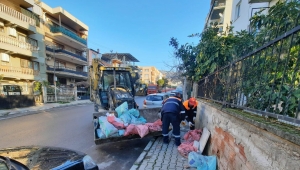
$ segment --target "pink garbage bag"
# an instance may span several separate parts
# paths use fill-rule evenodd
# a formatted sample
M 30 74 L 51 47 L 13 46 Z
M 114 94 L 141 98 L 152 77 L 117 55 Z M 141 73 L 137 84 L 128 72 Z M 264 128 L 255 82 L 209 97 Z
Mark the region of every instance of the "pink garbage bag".
M 196 129 L 195 130 L 191 130 L 187 132 L 184 136 L 184 139 L 187 141 L 193 142 L 194 140 L 199 141 L 202 133 L 202 130 Z
M 107 117 L 107 121 L 112 124 L 115 128 L 120 129 L 124 129 L 127 127 L 125 127 L 123 122 L 119 119 L 118 119 L 113 115 L 108 115 Z
M 156 124 L 152 123 L 146 123 L 145 125 L 147 126 L 150 132 L 162 131 L 162 127 Z
M 138 134 L 138 132 L 135 126 L 137 125 L 130 124 L 128 127 L 127 126 L 124 134 L 124 136 L 135 135 L 133 134 Z
M 141 138 L 142 138 L 148 134 L 149 132 L 148 126 L 144 125 L 136 125 L 135 127 L 137 131 Z
M 196 153 L 197 149 L 192 145 L 190 144 L 192 143 L 187 142 L 185 143 L 183 143 L 177 148 L 179 153 L 180 153 L 180 155 L 186 158 L 188 158 L 189 153 L 193 151 L 195 151 Z

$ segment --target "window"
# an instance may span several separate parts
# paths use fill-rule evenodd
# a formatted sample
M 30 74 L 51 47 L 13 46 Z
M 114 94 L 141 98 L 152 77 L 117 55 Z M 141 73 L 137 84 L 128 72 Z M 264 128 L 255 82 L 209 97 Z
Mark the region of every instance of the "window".
M 145 69 L 145 72 L 149 72 L 149 69 Z
M 66 68 L 66 63 L 61 61 L 57 61 L 56 59 L 55 63 L 55 67 L 58 68 Z
M 39 63 L 37 62 L 33 62 L 33 69 L 35 70 L 39 70 Z
M 29 68 L 33 69 L 33 65 L 32 61 L 27 60 L 23 59 L 21 59 L 21 67 L 25 68 Z
M 235 19 L 238 19 L 240 16 L 240 12 L 241 2 L 239 2 L 236 6 L 235 17 L 236 15 Z
M 149 74 L 145 74 L 144 77 L 145 79 L 149 79 Z

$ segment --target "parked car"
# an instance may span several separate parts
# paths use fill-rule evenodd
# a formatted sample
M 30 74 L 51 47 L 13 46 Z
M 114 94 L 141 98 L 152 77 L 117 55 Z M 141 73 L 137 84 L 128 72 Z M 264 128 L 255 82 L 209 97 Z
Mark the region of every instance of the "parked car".
M 31 169 L 36 170 L 46 170 L 50 169 L 61 170 L 97 170 L 99 169 L 90 156 L 89 156 L 84 153 L 63 148 L 52 147 L 30 146 L 20 147 L 0 149 L 0 170 L 9 170 L 13 169 L 20 170 L 27 170 Z
M 162 102 L 169 97 L 169 95 L 165 93 L 156 93 L 154 94 L 150 94 L 146 96 L 146 98 L 143 103 L 144 103 L 144 108 L 162 107 Z

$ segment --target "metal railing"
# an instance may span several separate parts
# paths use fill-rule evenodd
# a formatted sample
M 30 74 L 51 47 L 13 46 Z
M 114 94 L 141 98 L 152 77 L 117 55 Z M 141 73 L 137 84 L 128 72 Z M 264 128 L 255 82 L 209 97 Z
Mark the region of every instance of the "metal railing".
M 39 70 L 36 70 L 28 68 L 16 67 L 10 66 L 0 65 L 0 73 L 5 73 L 3 74 L 11 73 L 16 74 L 16 77 L 18 74 L 33 75 L 35 76 L 39 74 Z
M 36 21 L 33 19 L 23 14 L 22 13 L 15 10 L 1 3 L 0 4 L 0 12 L 2 12 L 13 17 L 18 19 L 24 22 L 26 22 L 30 24 L 31 25 L 36 26 Z
M 87 77 L 87 72 L 77 71 L 76 70 L 76 69 L 64 67 L 57 67 L 59 66 L 55 67 L 55 70 L 56 72 L 61 71 L 69 73 L 71 73 Z M 47 66 L 47 70 L 52 71 L 54 71 L 54 67 L 52 66 Z
M 85 45 L 87 45 L 87 40 L 80 37 L 75 33 L 71 31 L 64 28 L 65 27 L 53 26 L 51 24 L 50 29 L 50 30 L 52 33 L 56 33 L 60 32 L 81 43 Z
M 35 46 L 27 42 L 23 42 L 19 40 L 18 39 L 3 35 L 0 35 L 0 43 L 3 43 L 15 46 L 16 47 L 18 47 L 24 49 L 33 51 L 37 51 L 38 50 L 38 46 Z M 32 42 L 32 39 L 31 40 Z M 37 41 L 36 42 L 37 44 Z
M 46 47 L 46 50 L 52 52 L 59 53 L 63 53 L 69 55 L 73 57 L 77 57 L 76 58 L 84 61 L 87 62 L 87 58 L 83 56 L 76 54 L 66 50 L 61 49 L 55 50 L 49 47 Z
M 280 121 L 299 126 L 300 124 L 300 116 L 299 112 L 300 108 L 300 38 L 300 26 L 297 22 L 295 27 L 291 29 L 286 27 L 281 32 L 277 31 L 276 35 L 270 39 L 270 35 L 265 35 L 265 42 L 261 42 L 261 44 L 258 48 L 247 54 L 241 57 L 235 61 L 200 80 L 198 84 L 198 97 L 220 103 L 223 107 L 227 106 L 239 108 L 264 116 L 276 118 Z M 244 49 L 238 49 L 242 51 Z

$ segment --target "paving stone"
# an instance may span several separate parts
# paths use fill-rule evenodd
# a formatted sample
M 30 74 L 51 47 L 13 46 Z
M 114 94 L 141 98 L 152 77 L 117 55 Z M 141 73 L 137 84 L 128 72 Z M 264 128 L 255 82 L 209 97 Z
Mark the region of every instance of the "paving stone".
M 167 170 L 168 169 L 168 165 L 162 165 L 161 169 Z
M 143 165 L 139 166 L 138 170 L 144 170 L 146 167 L 146 165 L 141 166 Z

